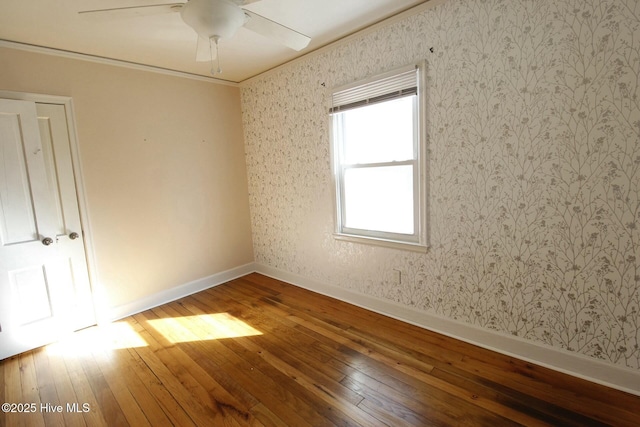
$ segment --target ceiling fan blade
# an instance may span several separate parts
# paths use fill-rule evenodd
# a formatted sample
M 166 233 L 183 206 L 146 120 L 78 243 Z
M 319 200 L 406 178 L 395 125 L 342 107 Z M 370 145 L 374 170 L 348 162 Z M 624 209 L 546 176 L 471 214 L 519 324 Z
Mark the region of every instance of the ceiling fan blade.
M 255 13 L 245 9 L 244 11 L 248 18 L 243 26 L 259 34 L 277 41 L 284 45 L 297 51 L 301 50 L 307 46 L 311 39 L 307 36 Z
M 167 4 L 161 4 L 116 8 L 93 10 L 80 11 L 78 14 L 83 17 L 99 20 L 108 20 L 160 14 L 179 12 L 184 5 L 184 3 L 169 3 Z
M 211 41 L 207 38 L 202 36 L 198 36 L 197 46 L 196 51 L 196 62 L 207 62 L 215 60 L 217 56 L 217 50 L 211 46 Z

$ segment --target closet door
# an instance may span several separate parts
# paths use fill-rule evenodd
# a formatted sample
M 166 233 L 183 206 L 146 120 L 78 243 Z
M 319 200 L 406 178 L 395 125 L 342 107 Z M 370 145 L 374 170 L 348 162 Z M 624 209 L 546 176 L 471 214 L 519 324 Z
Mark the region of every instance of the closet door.
M 71 159 L 65 107 L 60 105 L 0 99 L 0 359 L 49 343 L 69 332 L 95 323 L 90 284 L 88 276 Z

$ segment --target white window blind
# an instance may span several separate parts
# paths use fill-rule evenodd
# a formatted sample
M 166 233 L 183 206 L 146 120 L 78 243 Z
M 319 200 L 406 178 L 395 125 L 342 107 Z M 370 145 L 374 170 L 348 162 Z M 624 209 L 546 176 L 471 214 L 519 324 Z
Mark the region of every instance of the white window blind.
M 358 86 L 346 88 L 332 93 L 332 106 L 330 112 L 334 113 L 374 103 L 387 101 L 396 98 L 413 95 L 417 95 L 417 81 L 418 71 L 415 66 L 405 71 L 388 77 L 362 84 Z

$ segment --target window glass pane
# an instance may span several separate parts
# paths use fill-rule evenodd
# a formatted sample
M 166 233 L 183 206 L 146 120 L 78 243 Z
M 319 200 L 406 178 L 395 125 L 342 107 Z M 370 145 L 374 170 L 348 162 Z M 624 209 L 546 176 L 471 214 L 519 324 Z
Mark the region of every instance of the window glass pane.
M 345 170 L 344 178 L 345 206 L 345 220 L 344 227 L 407 234 L 414 234 L 413 179 L 413 165 L 398 166 L 377 167 L 365 168 L 352 168 Z
M 414 158 L 414 139 L 413 108 L 415 96 L 407 96 L 402 98 L 353 109 L 342 112 L 344 145 L 344 163 L 349 164 L 357 164 L 409 160 Z

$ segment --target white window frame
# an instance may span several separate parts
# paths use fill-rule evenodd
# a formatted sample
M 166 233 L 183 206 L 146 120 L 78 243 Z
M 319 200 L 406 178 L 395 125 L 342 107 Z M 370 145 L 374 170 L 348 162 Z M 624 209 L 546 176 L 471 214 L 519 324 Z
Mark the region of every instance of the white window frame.
M 333 89 L 331 93 L 331 104 L 329 117 L 331 133 L 331 152 L 333 172 L 335 212 L 335 230 L 334 235 L 336 239 L 421 252 L 426 252 L 428 248 L 427 217 L 427 174 L 426 123 L 425 62 L 420 62 L 367 79 Z M 414 159 L 401 161 L 348 165 L 343 161 L 344 143 L 342 136 L 340 112 L 359 104 L 365 105 L 374 102 L 385 102 L 378 99 L 390 96 L 389 100 L 404 96 L 403 90 L 410 90 L 410 86 L 417 88 L 413 109 L 414 135 Z M 401 166 L 410 164 L 413 168 L 413 180 L 414 234 L 406 234 L 349 228 L 345 226 L 344 191 L 344 173 L 349 168 L 391 166 Z M 411 81 L 407 81 L 407 76 L 411 76 Z

